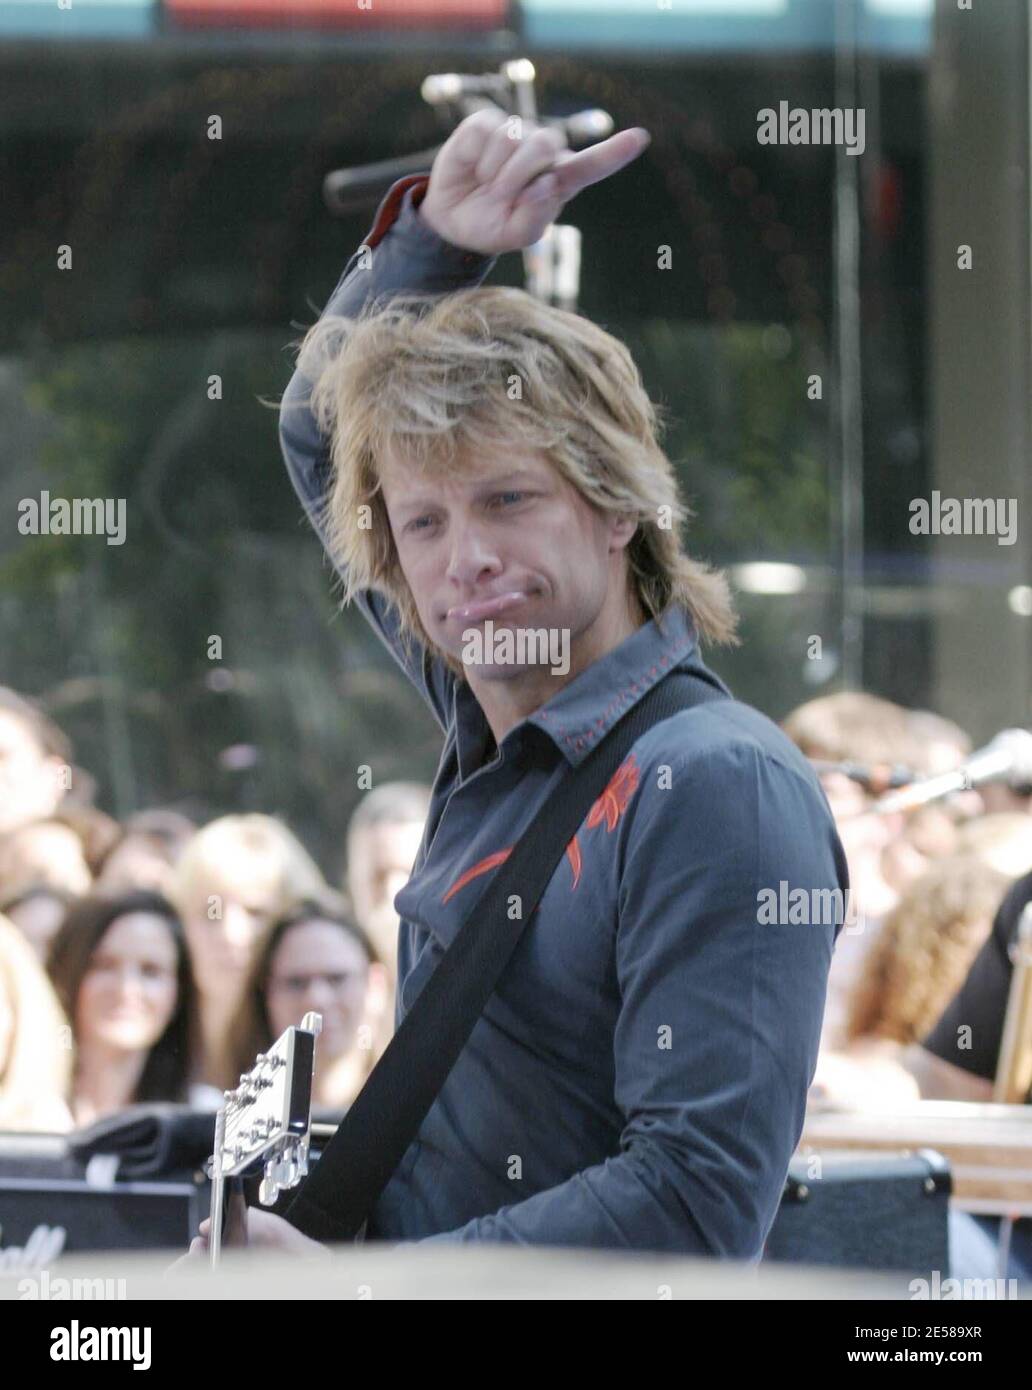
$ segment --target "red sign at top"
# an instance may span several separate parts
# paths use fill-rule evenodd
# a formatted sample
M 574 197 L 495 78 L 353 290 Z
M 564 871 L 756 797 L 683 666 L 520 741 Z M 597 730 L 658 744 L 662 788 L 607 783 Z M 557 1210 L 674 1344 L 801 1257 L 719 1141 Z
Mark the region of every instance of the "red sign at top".
M 331 29 L 452 28 L 484 29 L 504 26 L 508 12 L 508 0 L 165 0 L 164 9 L 179 26 L 200 27 L 266 28 L 315 27 Z

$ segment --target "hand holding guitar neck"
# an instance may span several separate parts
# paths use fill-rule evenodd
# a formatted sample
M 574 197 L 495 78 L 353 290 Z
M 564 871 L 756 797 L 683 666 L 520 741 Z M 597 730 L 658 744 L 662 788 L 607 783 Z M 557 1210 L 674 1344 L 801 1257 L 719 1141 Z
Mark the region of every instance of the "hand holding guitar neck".
M 191 1255 L 207 1249 L 212 1267 L 218 1266 L 222 1245 L 267 1244 L 268 1226 L 248 1212 L 243 1200 L 241 1178 L 264 1171 L 258 1199 L 265 1205 L 273 1205 L 282 1190 L 293 1187 L 307 1174 L 315 1039 L 321 1028 L 321 1016 L 308 1012 L 299 1027 L 288 1028 L 266 1054 L 260 1054 L 250 1072 L 241 1076 L 237 1089 L 225 1092 L 225 1103 L 216 1118 L 214 1153 L 211 1162 L 212 1189 L 211 1218 L 201 1224 L 200 1235 L 191 1245 Z M 270 1214 L 262 1213 L 265 1222 L 281 1224 L 312 1249 L 323 1249 Z

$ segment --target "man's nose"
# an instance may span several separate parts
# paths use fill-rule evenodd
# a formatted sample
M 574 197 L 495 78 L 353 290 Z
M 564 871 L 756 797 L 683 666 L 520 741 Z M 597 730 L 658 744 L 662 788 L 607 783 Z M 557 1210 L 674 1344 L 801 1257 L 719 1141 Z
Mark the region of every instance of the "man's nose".
M 447 576 L 461 585 L 473 585 L 486 574 L 499 573 L 501 565 L 496 549 L 491 543 L 484 526 L 474 518 L 453 523 L 451 550 Z

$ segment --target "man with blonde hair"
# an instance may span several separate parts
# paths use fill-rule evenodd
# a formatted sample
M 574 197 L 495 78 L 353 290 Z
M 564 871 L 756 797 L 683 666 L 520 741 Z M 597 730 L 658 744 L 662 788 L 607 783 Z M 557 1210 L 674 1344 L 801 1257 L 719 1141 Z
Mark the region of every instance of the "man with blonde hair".
M 646 728 L 574 833 L 480 1019 L 366 1224 L 368 1239 L 491 1241 L 758 1256 L 776 1211 L 814 1066 L 835 923 L 774 925 L 758 920 L 758 894 L 785 881 L 809 891 L 845 888 L 845 866 L 826 804 L 808 764 L 768 719 L 734 700 L 699 657 L 698 639 L 732 640 L 735 619 L 724 579 L 682 551 L 676 475 L 656 440 L 655 415 L 627 349 L 595 325 L 515 290 L 478 287 L 499 253 L 533 244 L 571 196 L 628 164 L 648 143 L 644 131 L 627 131 L 575 155 L 557 130 L 518 123 L 493 107 L 465 119 L 439 152 L 430 175 L 396 183 L 304 347 L 281 411 L 282 446 L 293 482 L 352 597 L 426 701 L 446 739 L 422 845 L 408 884 L 399 892 L 399 1027 L 513 845 L 614 726 L 671 672 L 687 673 L 714 698 Z M 249 1240 L 305 1250 L 335 1233 L 306 1191 L 323 1173 L 324 1158 L 283 1220 L 251 1210 Z M 556 671 L 551 648 L 508 640 L 527 629 L 563 637 L 568 658 Z

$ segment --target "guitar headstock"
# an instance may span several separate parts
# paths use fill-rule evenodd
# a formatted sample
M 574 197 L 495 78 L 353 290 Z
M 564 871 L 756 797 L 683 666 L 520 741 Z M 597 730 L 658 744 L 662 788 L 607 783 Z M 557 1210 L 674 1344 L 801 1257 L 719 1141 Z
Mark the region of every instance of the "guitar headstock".
M 213 1171 L 220 1179 L 250 1175 L 264 1165 L 264 1177 L 259 1190 L 259 1201 L 266 1206 L 274 1203 L 280 1191 L 293 1186 L 307 1173 L 315 1038 L 321 1030 L 321 1015 L 311 1012 L 305 1015 L 299 1027 L 288 1027 L 267 1052 L 259 1055 L 250 1071 L 242 1075 L 236 1089 L 224 1092 L 224 1103 L 216 1122 Z

